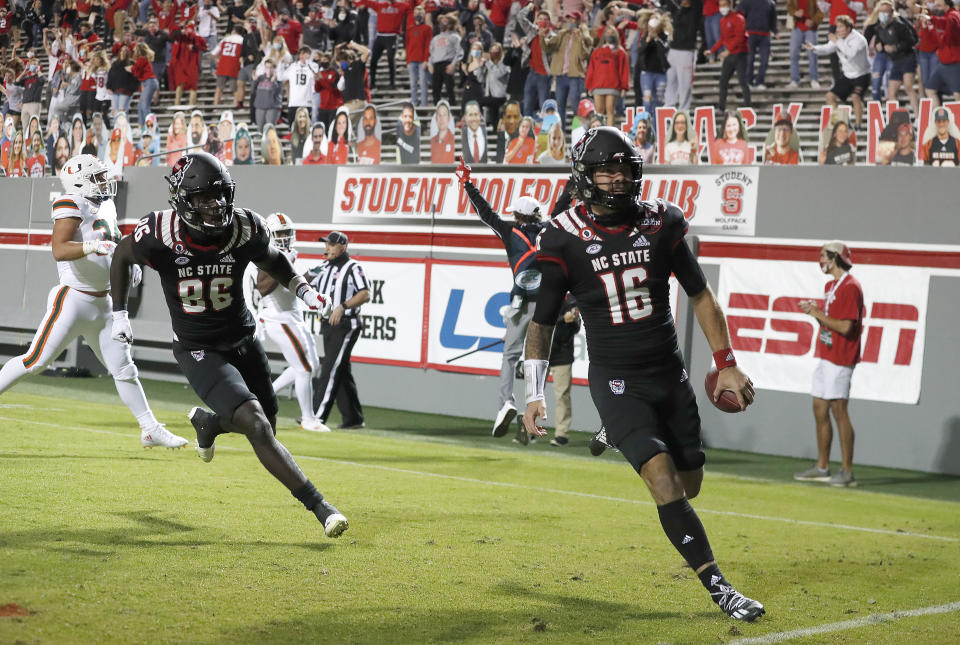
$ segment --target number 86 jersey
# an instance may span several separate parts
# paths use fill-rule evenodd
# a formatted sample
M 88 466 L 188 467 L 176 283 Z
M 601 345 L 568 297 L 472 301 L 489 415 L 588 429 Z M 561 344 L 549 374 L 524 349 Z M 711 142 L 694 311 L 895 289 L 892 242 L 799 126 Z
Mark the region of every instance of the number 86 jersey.
M 252 259 L 262 257 L 269 248 L 269 232 L 262 218 L 249 209 L 234 209 L 233 221 L 218 243 L 204 246 L 190 240 L 187 227 L 173 210 L 155 211 L 142 218 L 133 232 L 133 251 L 138 261 L 149 266 L 159 274 L 175 337 L 186 347 L 217 349 L 229 348 L 255 332 L 255 322 L 244 301 L 242 280 L 246 267 Z
M 595 221 L 590 211 L 582 204 L 561 213 L 551 220 L 537 240 L 537 256 L 544 271 L 545 285 L 550 264 L 560 267 L 566 289 L 575 297 L 583 318 L 590 362 L 605 367 L 634 369 L 661 366 L 678 352 L 677 336 L 669 302 L 669 276 L 674 272 L 687 295 L 696 295 L 707 286 L 703 273 L 684 240 L 688 227 L 682 211 L 674 204 L 658 200 L 638 204 L 634 216 L 625 219 L 626 223 L 613 228 L 604 227 Z M 541 315 L 538 310 L 535 320 L 540 321 Z

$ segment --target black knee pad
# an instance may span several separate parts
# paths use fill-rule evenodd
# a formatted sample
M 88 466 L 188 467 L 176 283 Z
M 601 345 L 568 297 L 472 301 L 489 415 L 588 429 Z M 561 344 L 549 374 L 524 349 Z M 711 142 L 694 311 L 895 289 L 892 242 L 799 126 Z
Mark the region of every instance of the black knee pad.
M 690 471 L 697 470 L 704 466 L 705 462 L 705 454 L 701 446 L 685 446 L 672 453 L 673 458 L 676 466 L 679 471 Z

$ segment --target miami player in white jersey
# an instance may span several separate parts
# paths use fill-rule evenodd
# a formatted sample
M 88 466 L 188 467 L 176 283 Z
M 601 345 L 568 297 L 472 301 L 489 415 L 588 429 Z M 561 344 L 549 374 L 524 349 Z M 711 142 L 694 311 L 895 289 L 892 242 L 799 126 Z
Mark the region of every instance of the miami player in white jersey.
M 300 424 L 303 429 L 318 432 L 328 432 L 329 428 L 316 417 L 313 408 L 313 396 L 312 375 L 318 364 L 316 345 L 304 322 L 302 311 L 297 307 L 300 300 L 263 270 L 258 270 L 257 289 L 260 295 L 258 319 L 267 337 L 280 347 L 288 366 L 273 383 L 274 391 L 278 393 L 293 382 L 301 413 Z M 295 237 L 293 221 L 284 213 L 273 213 L 266 218 L 266 224 L 271 233 L 271 243 L 285 255 L 292 265 L 296 261 L 297 251 L 292 247 Z
M 107 169 L 103 162 L 91 155 L 83 154 L 72 158 L 63 167 L 60 177 L 65 193 L 55 200 L 52 207 L 53 230 L 51 244 L 59 275 L 59 283 L 49 291 L 46 314 L 26 354 L 10 359 L 0 370 L 0 394 L 25 376 L 43 370 L 75 338 L 82 336 L 113 377 L 120 397 L 135 416 L 141 428 L 141 444 L 147 448 L 158 446 L 177 448 L 186 445 L 187 440 L 169 432 L 154 416 L 145 397 L 128 344 L 112 339 L 112 306 L 109 277 L 112 253 L 121 239 L 113 197 L 116 191 L 116 183 L 106 179 Z M 131 280 L 137 283 L 143 278 L 139 267 L 135 267 Z

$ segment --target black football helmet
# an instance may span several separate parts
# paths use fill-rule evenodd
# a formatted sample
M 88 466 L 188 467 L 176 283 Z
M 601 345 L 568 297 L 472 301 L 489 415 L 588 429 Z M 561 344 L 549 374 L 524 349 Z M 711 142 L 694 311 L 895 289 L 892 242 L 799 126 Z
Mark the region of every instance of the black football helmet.
M 641 193 L 643 160 L 638 150 L 628 136 L 618 128 L 606 126 L 589 129 L 574 146 L 572 152 L 572 175 L 574 186 L 581 200 L 587 204 L 598 205 L 617 210 L 634 209 L 639 201 Z M 628 164 L 631 172 L 626 185 L 622 190 L 609 191 L 598 188 L 594 180 L 594 172 L 598 166 L 618 162 Z
M 175 163 L 166 179 L 170 187 L 170 196 L 168 201 L 186 225 L 206 236 L 216 236 L 220 234 L 232 224 L 234 204 L 235 185 L 225 165 L 217 158 L 206 152 L 191 152 L 183 156 Z

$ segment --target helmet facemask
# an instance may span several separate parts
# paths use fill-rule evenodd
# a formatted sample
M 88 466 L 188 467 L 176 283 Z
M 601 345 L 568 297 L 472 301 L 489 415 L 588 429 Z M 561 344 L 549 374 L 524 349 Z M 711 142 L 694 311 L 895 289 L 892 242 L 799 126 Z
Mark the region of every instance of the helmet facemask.
M 591 204 L 617 210 L 628 209 L 638 204 L 642 185 L 642 160 L 638 157 L 627 157 L 621 154 L 616 154 L 608 161 L 587 166 L 582 170 L 587 185 L 581 188 L 583 200 Z M 598 172 L 606 176 L 597 181 Z
M 88 187 L 85 196 L 89 199 L 96 201 L 104 201 L 115 197 L 117 190 L 117 184 L 115 179 L 108 179 L 106 170 L 99 170 L 90 174 L 88 178 Z
M 294 237 L 294 232 L 292 228 L 281 228 L 276 230 L 272 231 L 273 245 L 282 250 L 291 250 Z

